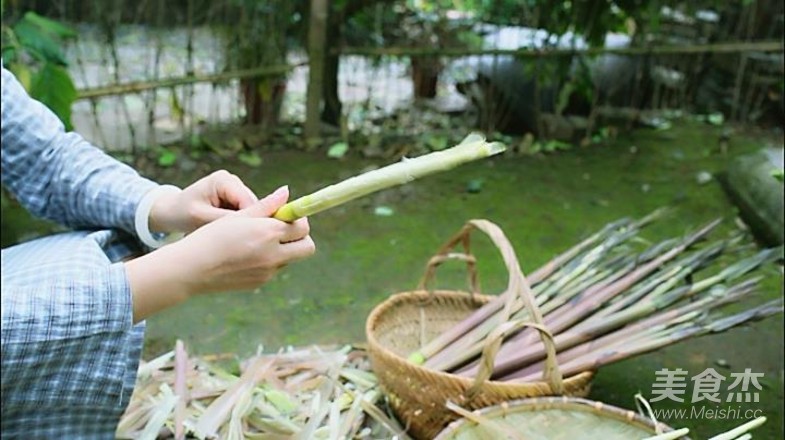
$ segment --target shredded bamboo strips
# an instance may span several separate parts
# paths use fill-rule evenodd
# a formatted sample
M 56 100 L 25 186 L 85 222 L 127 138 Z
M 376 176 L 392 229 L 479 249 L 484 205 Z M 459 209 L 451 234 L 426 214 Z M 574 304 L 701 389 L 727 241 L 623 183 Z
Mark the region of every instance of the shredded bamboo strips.
M 175 440 L 184 440 L 185 436 L 184 423 L 186 415 L 186 409 L 188 398 L 189 400 L 186 381 L 186 377 L 188 365 L 188 356 L 185 350 L 182 340 L 177 340 L 175 348 L 175 370 L 174 391 L 178 399 L 175 409 L 174 417 L 175 435 Z
M 487 142 L 483 136 L 473 133 L 468 136 L 458 145 L 452 148 L 409 159 L 404 158 L 401 162 L 362 174 L 322 189 L 286 204 L 275 213 L 274 217 L 280 220 L 290 222 L 299 218 L 312 215 L 371 193 L 406 183 L 427 175 L 448 170 L 464 163 L 488 157 L 505 151 L 506 147 L 499 142 Z
M 177 341 L 174 350 L 148 363 L 142 363 L 146 375 L 138 377 L 136 390 L 117 430 L 117 437 L 123 439 L 156 439 L 159 435 L 189 438 L 254 439 L 339 439 L 406 438 L 404 430 L 387 411 L 375 376 L 370 370 L 370 363 L 364 351 L 350 346 L 289 348 L 276 353 L 260 353 L 239 364 L 243 373 L 239 377 L 214 363 L 214 357 L 189 357 L 182 341 Z
M 249 394 L 271 366 L 272 362 L 257 358 L 235 384 L 211 404 L 204 413 L 197 424 L 195 430 L 196 434 L 203 438 L 207 438 L 216 436 L 219 428 L 231 413 L 238 400 L 245 398 Z

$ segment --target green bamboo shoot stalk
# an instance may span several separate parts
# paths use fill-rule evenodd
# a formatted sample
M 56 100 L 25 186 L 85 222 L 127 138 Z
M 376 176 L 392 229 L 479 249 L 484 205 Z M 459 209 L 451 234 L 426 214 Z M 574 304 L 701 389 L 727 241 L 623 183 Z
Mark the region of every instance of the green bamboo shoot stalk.
M 569 357 L 567 349 L 571 349 L 579 344 L 589 341 L 596 346 L 608 345 L 626 337 L 654 327 L 669 323 L 673 324 L 697 316 L 698 312 L 711 310 L 736 301 L 755 290 L 758 280 L 754 279 L 720 291 L 712 292 L 696 301 L 652 315 L 645 319 L 633 323 L 634 317 L 627 315 L 627 319 L 630 324 L 618 331 L 607 333 L 619 323 L 613 321 L 615 314 L 605 320 L 595 322 L 579 331 L 571 330 L 556 336 L 554 342 L 558 351 L 565 358 Z M 541 347 L 533 347 L 529 346 L 515 352 L 512 357 L 502 358 L 497 355 L 496 374 L 512 374 L 507 372 L 526 367 L 530 363 L 544 358 L 545 354 Z M 466 376 L 471 376 L 475 370 L 465 371 Z M 689 287 L 685 287 L 676 290 L 688 291 Z
M 449 149 L 435 152 L 411 159 L 404 158 L 402 161 L 376 170 L 370 171 L 322 189 L 286 204 L 275 213 L 274 217 L 282 221 L 291 222 L 299 218 L 312 215 L 347 202 L 370 193 L 407 183 L 427 175 L 451 169 L 464 163 L 484 158 L 504 152 L 506 148 L 503 144 L 496 142 L 488 142 L 481 135 L 474 133 L 468 136 L 458 145 Z
M 677 440 L 685 436 L 689 433 L 689 428 L 682 428 L 681 429 L 675 430 L 665 433 L 645 438 L 644 440 Z
M 502 323 L 501 312 L 497 310 L 493 315 L 471 329 L 466 330 L 464 334 L 440 351 L 434 354 L 425 362 L 425 366 L 442 371 L 447 371 L 461 365 L 481 352 L 484 345 L 483 341 L 492 330 Z M 570 276 L 572 270 L 582 270 L 586 265 L 581 262 L 586 255 L 599 253 L 609 243 L 605 241 L 597 247 L 567 263 L 560 271 L 559 279 Z M 521 310 L 524 302 L 516 300 L 513 306 L 513 316 L 509 319 L 526 319 L 527 311 Z M 569 298 L 583 290 L 567 290 Z M 554 307 L 547 307 L 541 312 L 545 314 Z M 505 292 L 506 296 L 510 292 Z
M 590 314 L 618 294 L 625 291 L 662 265 L 683 252 L 696 242 L 706 236 L 719 224 L 720 220 L 715 220 L 686 238 L 678 245 L 654 259 L 644 264 L 626 276 L 610 285 L 589 289 L 581 294 L 580 302 L 567 304 L 548 315 L 545 323 L 546 327 L 550 329 L 552 333 L 557 334 L 573 325 L 584 317 Z
M 452 339 L 452 343 L 448 342 L 442 344 L 440 351 L 429 356 L 422 351 L 416 353 L 409 359 L 425 360 L 425 365 L 432 369 L 448 370 L 461 365 L 473 355 L 476 351 L 481 349 L 479 344 L 491 330 L 499 324 L 498 319 L 499 315 L 489 311 L 494 318 L 485 323 L 472 321 L 470 326 L 465 320 L 457 326 L 464 333 Z M 658 210 L 644 218 L 618 230 L 602 229 L 606 232 L 606 236 L 596 234 L 598 240 L 603 239 L 603 243 L 567 264 L 575 264 L 573 270 L 579 273 L 585 271 L 589 266 L 591 262 L 597 261 L 598 257 L 603 255 L 637 233 L 638 229 L 663 215 L 664 210 Z M 685 241 L 696 240 L 702 236 L 702 231 L 693 237 L 689 238 Z M 654 252 L 650 258 L 647 254 L 642 260 L 646 261 L 659 254 Z M 532 339 L 528 340 L 526 345 L 533 343 L 535 335 L 532 335 Z M 522 334 L 532 334 L 521 332 L 513 338 L 517 338 Z M 522 306 L 521 302 L 516 302 L 516 308 Z M 593 288 L 600 289 L 606 285 L 600 285 Z M 659 262 L 668 261 L 660 257 Z M 712 227 L 708 227 L 705 231 L 706 234 Z M 657 266 L 651 266 L 650 270 L 654 270 Z M 666 254 L 672 256 L 676 254 Z M 453 335 L 458 331 L 453 331 Z M 487 314 L 483 317 L 488 318 Z
M 566 377 L 585 371 L 595 370 L 602 366 L 634 356 L 650 352 L 698 334 L 701 330 L 699 326 L 687 324 L 683 326 L 678 326 L 676 331 L 661 330 L 647 337 L 638 336 L 630 339 L 634 344 L 624 343 L 628 341 L 622 341 L 610 347 L 601 347 L 596 350 L 568 362 L 559 363 L 562 374 Z M 538 368 L 530 369 L 528 373 L 514 380 L 522 382 L 529 382 L 541 380 L 542 365 Z
M 477 358 L 482 351 L 485 344 L 484 342 L 489 332 L 501 323 L 495 316 L 468 332 L 457 341 L 431 357 L 425 366 L 442 371 L 451 371 L 465 364 L 473 358 Z M 552 301 L 544 304 L 541 310 L 544 315 L 568 301 L 586 289 L 600 282 L 608 284 L 632 270 L 633 266 L 622 261 L 625 268 L 612 276 L 606 271 L 577 284 L 576 286 L 568 285 L 566 289 Z M 511 335 L 508 339 L 511 343 L 504 343 L 497 355 L 498 360 L 521 350 L 511 342 L 520 340 L 522 335 L 527 335 L 524 330 Z M 520 309 L 522 303 L 518 301 L 516 305 L 516 311 L 510 319 L 527 319 L 526 311 Z M 476 367 L 477 363 L 475 362 L 465 368 Z
M 621 310 L 625 310 L 629 307 L 635 308 L 653 302 L 663 307 L 675 300 L 671 298 L 657 301 L 663 294 L 673 289 L 676 285 L 684 280 L 707 263 L 719 256 L 726 245 L 722 241 L 675 262 L 658 274 L 652 275 L 629 293 L 619 298 L 619 300 L 601 309 L 590 318 L 583 321 L 574 327 L 579 328 L 593 320 L 608 316 Z M 702 286 L 693 286 L 692 294 L 702 290 Z M 705 284 L 705 288 L 715 284 L 720 280 L 715 279 L 713 283 Z
M 649 341 L 660 338 L 672 331 L 674 326 L 662 324 L 642 329 L 637 332 L 615 332 L 611 334 L 612 338 L 601 338 L 597 340 L 591 340 L 558 354 L 557 361 L 561 372 L 565 374 L 569 366 L 587 359 L 594 359 L 612 353 L 620 352 L 623 348 L 632 346 L 637 347 Z M 544 361 L 538 361 L 515 371 L 507 376 L 517 379 L 522 377 L 529 378 L 532 374 L 543 371 Z
M 630 224 L 632 220 L 624 218 L 607 225 L 600 230 L 570 249 L 554 258 L 533 272 L 528 277 L 530 282 L 533 284 L 545 279 L 556 270 L 575 257 L 593 244 L 601 240 L 608 234 L 620 228 Z
M 614 259 L 609 262 L 604 264 L 597 272 L 586 279 L 582 279 L 578 282 L 569 285 L 543 305 L 541 309 L 549 313 L 558 308 L 565 303 L 571 301 L 577 296 L 591 287 L 599 285 L 608 285 L 627 274 L 637 266 L 637 259 L 632 255 L 623 255 L 622 258 Z
M 766 250 L 736 263 L 721 272 L 721 276 L 711 277 L 708 282 L 700 282 L 688 287 L 676 289 L 666 295 L 678 282 L 696 269 L 704 266 L 718 255 L 727 243 L 720 242 L 699 251 L 672 264 L 672 268 L 651 278 L 644 288 L 648 293 L 635 306 L 618 313 L 607 315 L 595 313 L 576 325 L 566 334 L 556 335 L 557 350 L 563 350 L 583 341 L 600 336 L 608 331 L 665 308 L 683 298 L 690 297 L 720 282 L 739 277 L 766 262 L 780 257 L 777 251 Z M 495 374 L 505 374 L 530 362 L 545 357 L 538 342 L 523 345 L 519 342 L 522 332 L 506 341 L 497 355 Z M 482 350 L 482 343 L 477 343 L 472 348 L 458 352 L 452 360 L 450 369 L 457 365 L 465 364 Z M 455 373 L 471 377 L 477 372 L 477 360 L 467 366 L 457 370 Z M 714 307 L 726 303 L 723 301 L 714 303 Z M 650 318 L 643 322 L 654 325 Z M 716 294 L 707 299 L 714 301 Z M 697 303 L 703 305 L 705 301 Z
M 559 364 L 563 375 L 567 377 L 583 371 L 594 370 L 601 366 L 627 358 L 659 349 L 665 346 L 672 345 L 686 339 L 713 333 L 719 333 L 746 322 L 763 319 L 769 316 L 783 312 L 783 299 L 779 298 L 740 313 L 718 319 L 707 316 L 703 320 L 692 322 L 685 322 L 658 332 L 658 336 L 647 338 L 633 345 L 625 343 L 614 344 L 611 348 L 605 347 L 568 362 Z M 542 375 L 542 365 L 539 369 L 521 377 L 517 380 L 526 381 L 537 381 Z
M 657 245 L 653 246 L 638 257 L 633 264 L 625 266 L 614 275 L 605 279 L 598 283 L 586 288 L 577 295 L 571 295 L 569 303 L 552 308 L 548 308 L 549 313 L 545 320 L 550 330 L 557 333 L 587 314 L 593 313 L 607 302 L 612 302 L 616 295 L 625 292 L 658 268 L 663 263 L 686 249 L 686 246 L 677 246 L 676 240 L 667 240 Z M 530 331 L 524 330 L 514 336 L 514 339 L 523 341 L 524 346 L 529 344 L 536 340 L 536 335 Z M 557 329 L 553 328 L 555 322 L 565 318 L 561 315 L 581 313 L 577 318 L 574 316 L 567 319 L 573 319 Z M 668 246 L 675 248 L 667 252 Z M 596 297 L 601 297 L 603 301 L 597 301 Z M 659 254 L 665 252 L 664 256 Z M 680 244 L 685 245 L 686 241 Z
M 754 291 L 759 283 L 756 279 L 726 289 L 720 288 L 697 300 L 672 309 L 667 310 L 651 315 L 648 318 L 633 322 L 639 315 L 632 316 L 628 313 L 612 315 L 606 320 L 595 322 L 594 325 L 583 330 L 596 336 L 598 328 L 603 329 L 610 327 L 615 327 L 621 322 L 626 321 L 632 323 L 618 331 L 604 336 L 595 341 L 599 344 L 606 343 L 610 340 L 618 339 L 626 334 L 634 333 L 650 327 L 666 324 L 672 324 L 686 321 L 699 315 L 737 301 L 742 297 Z M 686 298 L 691 290 L 687 285 L 674 291 L 674 298 Z M 658 309 L 655 301 L 644 307 L 645 314 L 654 312 Z
M 767 419 L 765 416 L 761 416 L 746 423 L 738 427 L 724 433 L 712 437 L 708 440 L 734 440 L 738 437 L 760 426 L 765 423 Z
M 542 304 L 541 309 L 544 315 L 560 307 L 585 290 L 595 285 L 613 280 L 613 275 L 619 271 L 608 270 L 594 270 L 585 277 L 580 278 L 577 283 L 566 286 L 559 295 L 555 296 L 549 301 Z M 633 267 L 628 264 L 628 268 Z
M 676 324 L 690 319 L 713 309 L 718 308 L 735 301 L 755 290 L 758 280 L 751 280 L 722 291 L 711 292 L 708 296 L 674 309 L 667 310 L 630 324 L 620 330 L 608 333 L 618 322 L 602 320 L 580 331 L 571 331 L 557 335 L 554 342 L 562 360 L 575 358 L 575 353 L 588 351 L 595 347 L 608 346 L 614 344 L 618 341 L 659 326 Z M 510 357 L 504 358 L 497 357 L 496 374 L 508 374 L 526 367 L 532 362 L 542 359 L 545 355 L 540 346 L 524 348 Z M 465 375 L 470 376 L 475 373 L 476 369 L 465 371 Z M 627 322 L 632 322 L 636 317 L 626 316 Z M 690 290 L 686 287 L 677 289 L 685 291 Z M 501 380 L 507 380 L 506 376 Z
M 740 261 L 726 268 L 716 275 L 701 281 L 699 284 L 703 283 L 710 284 L 720 280 L 731 281 L 740 277 L 754 269 L 768 262 L 782 260 L 783 258 L 783 245 L 775 248 L 764 249 L 753 256 Z
M 702 311 L 694 311 L 677 317 L 671 321 L 661 322 L 637 329 L 637 331 L 629 331 L 626 327 L 606 335 L 608 337 L 591 340 L 563 352 L 559 356 L 560 362 L 565 363 L 588 356 L 593 354 L 629 346 L 635 346 L 641 341 L 651 340 L 677 332 L 695 325 L 693 321 L 697 321 L 708 314 Z
M 469 333 L 475 336 L 469 339 L 474 341 L 488 334 L 496 326 L 486 321 L 501 311 L 510 292 L 504 292 L 471 314 L 465 319 L 438 336 L 409 356 L 410 361 L 432 367 L 428 361 L 446 348 L 451 352 L 461 352 L 453 347 L 458 339 L 465 337 Z M 538 283 L 543 282 L 555 271 L 574 259 L 590 246 L 604 239 L 610 234 L 631 224 L 631 219 L 622 219 L 605 226 L 601 230 L 554 258 L 527 277 L 536 292 Z M 645 224 L 662 215 L 665 210 L 658 210 L 634 224 Z M 515 306 L 522 307 L 522 302 L 518 301 Z M 448 353 L 443 357 L 450 358 L 450 354 Z M 488 324 L 482 328 L 478 329 L 484 323 Z
M 720 242 L 677 261 L 673 263 L 659 273 L 651 276 L 630 292 L 622 297 L 617 301 L 599 310 L 596 315 L 598 317 L 605 316 L 644 301 L 650 301 L 667 291 L 671 289 L 691 275 L 707 262 L 719 256 L 724 247 L 724 243 Z
M 611 285 L 623 277 L 628 275 L 631 270 L 636 267 L 632 264 L 625 263 L 620 270 L 594 283 L 580 285 L 575 289 L 566 293 L 559 301 L 546 304 L 543 309 L 543 314 L 548 313 L 566 303 L 589 289 L 595 290 Z M 524 329 L 510 337 L 497 354 L 497 365 L 507 365 L 506 359 L 515 359 L 521 351 L 520 347 L 538 346 L 535 338 L 526 339 L 533 335 Z M 448 370 L 465 363 L 467 359 L 476 356 L 482 349 L 482 339 L 478 339 L 471 348 L 463 347 L 459 350 L 451 350 L 450 363 L 437 364 Z M 472 375 L 476 371 L 477 363 L 475 362 L 460 370 L 460 374 Z M 545 315 L 547 320 L 550 315 Z M 515 316 L 516 320 L 521 317 Z
M 597 260 L 601 257 L 596 255 L 588 255 L 581 263 L 572 268 L 552 283 L 537 296 L 538 302 L 553 298 L 561 292 L 571 284 L 582 281 L 596 273 L 596 269 Z
M 546 295 L 553 293 L 564 287 L 570 282 L 581 275 L 594 266 L 612 250 L 626 240 L 632 237 L 637 233 L 638 229 L 634 227 L 624 229 L 607 237 L 600 245 L 588 251 L 584 255 L 569 262 L 563 269 L 567 273 L 549 287 L 548 291 L 542 293 Z
M 757 320 L 779 313 L 783 313 L 783 297 L 770 301 L 759 306 L 733 315 L 714 320 L 704 325 L 707 332 L 716 333 L 722 332 L 728 329 L 748 321 Z
M 485 345 L 485 339 L 487 333 L 478 332 L 474 338 L 469 338 L 470 334 L 462 340 L 461 344 L 438 353 L 430 359 L 426 365 L 441 371 L 452 371 L 458 368 L 457 374 L 463 374 L 470 367 L 475 374 L 479 359 L 465 367 L 459 368 L 462 365 L 479 356 Z M 548 302 L 540 309 L 544 315 L 560 304 L 562 304 L 588 287 L 595 284 L 596 276 L 568 291 L 568 294 L 559 296 L 558 302 Z M 521 347 L 512 341 L 518 341 L 525 332 L 518 332 L 511 335 L 501 348 L 496 357 L 498 365 L 499 359 L 521 352 Z M 526 319 L 526 314 L 519 311 L 512 316 L 509 320 Z M 542 347 L 538 342 L 527 347 Z M 599 274 L 607 278 L 608 273 Z M 471 345 L 463 342 L 472 341 Z M 489 324 L 488 329 L 494 326 Z

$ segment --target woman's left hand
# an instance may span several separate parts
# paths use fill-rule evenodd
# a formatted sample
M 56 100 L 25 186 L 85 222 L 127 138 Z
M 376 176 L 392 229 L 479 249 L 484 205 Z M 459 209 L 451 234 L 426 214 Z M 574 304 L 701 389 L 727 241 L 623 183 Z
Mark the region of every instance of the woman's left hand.
M 218 219 L 230 213 L 249 207 L 259 200 L 254 192 L 243 183 L 241 179 L 225 170 L 219 170 L 197 181 L 178 193 L 172 193 L 161 196 L 152 206 L 149 218 L 149 224 L 151 232 L 191 232 L 203 225 Z

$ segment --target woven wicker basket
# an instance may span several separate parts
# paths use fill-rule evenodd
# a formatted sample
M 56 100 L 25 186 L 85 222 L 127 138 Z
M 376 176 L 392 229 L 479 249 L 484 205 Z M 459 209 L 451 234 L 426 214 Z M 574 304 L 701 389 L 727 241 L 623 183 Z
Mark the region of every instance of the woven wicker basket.
M 405 424 L 410 435 L 420 439 L 432 439 L 448 424 L 459 417 L 445 406 L 448 400 L 470 410 L 482 408 L 521 398 L 554 395 L 587 396 L 593 372 L 585 372 L 563 379 L 555 363 L 555 352 L 550 334 L 542 326 L 542 320 L 509 241 L 497 226 L 485 220 L 471 220 L 463 229 L 444 245 L 428 263 L 419 290 L 395 294 L 379 305 L 371 312 L 366 323 L 366 333 L 372 367 L 396 414 Z M 534 323 L 507 323 L 491 336 L 483 356 L 483 363 L 492 367 L 496 351 L 505 332 L 527 326 L 539 329 L 546 347 L 550 347 L 546 372 L 547 378 L 540 382 L 515 383 L 488 380 L 491 371 L 481 371 L 475 379 L 438 371 L 408 362 L 407 357 L 425 343 L 451 328 L 494 297 L 478 294 L 474 260 L 469 251 L 469 235 L 474 228 L 486 233 L 501 252 L 510 276 L 507 292 L 520 293 L 530 310 Z M 426 287 L 438 265 L 449 258 L 458 258 L 467 262 L 472 293 L 444 290 L 428 291 Z M 449 252 L 459 243 L 463 243 L 465 252 L 461 254 Z M 517 298 L 511 293 L 508 298 Z
M 634 412 L 598 402 L 579 398 L 559 397 L 545 397 L 518 400 L 504 403 L 476 411 L 470 416 L 453 422 L 438 435 L 434 440 L 472 440 L 506 438 L 562 440 L 584 439 L 611 440 L 640 440 L 657 434 L 673 431 L 671 427 L 641 416 Z M 504 435 L 511 430 L 515 435 Z M 681 440 L 689 440 L 686 436 Z

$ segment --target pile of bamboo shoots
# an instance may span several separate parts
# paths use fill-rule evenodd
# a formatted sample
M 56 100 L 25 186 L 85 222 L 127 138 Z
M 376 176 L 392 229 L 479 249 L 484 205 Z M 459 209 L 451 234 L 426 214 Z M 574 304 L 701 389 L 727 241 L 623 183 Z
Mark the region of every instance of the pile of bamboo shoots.
M 179 340 L 174 350 L 140 366 L 135 392 L 117 430 L 117 439 L 195 438 L 204 439 L 307 439 L 372 438 L 408 439 L 402 427 L 383 409 L 382 396 L 364 351 L 350 346 L 333 348 L 319 347 L 292 349 L 273 354 L 259 354 L 241 363 L 242 372 L 238 377 L 204 358 L 189 356 Z
M 640 220 L 624 219 L 614 222 L 530 274 L 523 284 L 529 294 L 528 299 L 537 304 L 543 325 L 553 334 L 559 368 L 565 377 L 679 342 L 685 339 L 723 331 L 740 324 L 783 312 L 782 298 L 760 304 L 741 312 L 731 313 L 724 307 L 748 298 L 761 279 L 747 276 L 752 272 L 783 257 L 783 247 L 749 252 L 742 233 L 719 239 L 708 239 L 718 220 L 685 236 L 651 244 L 639 237 L 640 229 L 664 216 L 666 210 L 659 210 Z M 502 381 L 542 381 L 547 350 L 535 329 L 508 325 L 512 322 L 535 320 L 523 295 L 508 290 L 474 312 L 464 320 L 411 354 L 409 360 L 429 368 L 475 378 L 483 365 L 481 357 L 490 335 L 496 334 L 501 325 L 520 329 L 507 334 L 496 354 L 491 379 Z

